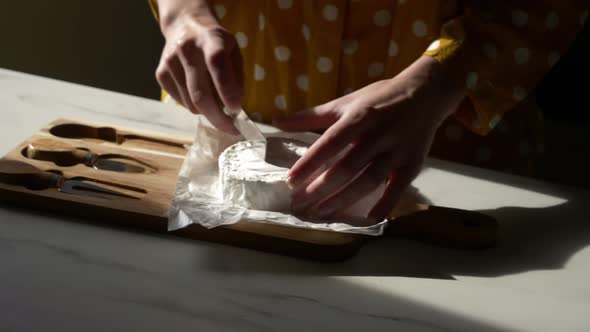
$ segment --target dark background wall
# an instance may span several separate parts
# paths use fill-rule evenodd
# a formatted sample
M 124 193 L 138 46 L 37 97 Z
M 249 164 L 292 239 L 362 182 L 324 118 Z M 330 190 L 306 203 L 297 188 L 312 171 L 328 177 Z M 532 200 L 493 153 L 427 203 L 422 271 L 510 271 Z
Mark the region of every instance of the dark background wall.
M 96 1 L 64 0 L 54 1 L 32 0 L 19 0 L 17 1 L 3 1 L 0 34 L 0 67 L 46 76 L 121 92 L 153 98 L 159 97 L 158 87 L 154 75 L 163 41 L 157 25 L 152 16 L 147 0 L 100 0 Z
M 94 1 L 64 0 L 56 1 L 20 0 L 16 1 L 3 1 L 0 28 L 0 67 L 36 74 L 155 99 L 159 98 L 159 90 L 154 75 L 163 42 L 146 0 L 102 0 Z M 570 52 L 562 57 L 560 61 L 538 88 L 537 96 L 547 116 L 546 127 L 546 159 L 539 176 L 545 179 L 578 186 L 590 186 L 590 152 L 590 109 L 588 101 L 590 97 L 590 72 L 589 29 L 587 25 Z
M 541 170 L 540 177 L 549 180 L 576 186 L 590 187 L 590 44 L 590 24 L 587 23 L 568 53 L 564 55 L 553 69 L 539 85 L 536 91 L 538 100 L 546 116 L 545 126 L 546 136 L 546 155 Z

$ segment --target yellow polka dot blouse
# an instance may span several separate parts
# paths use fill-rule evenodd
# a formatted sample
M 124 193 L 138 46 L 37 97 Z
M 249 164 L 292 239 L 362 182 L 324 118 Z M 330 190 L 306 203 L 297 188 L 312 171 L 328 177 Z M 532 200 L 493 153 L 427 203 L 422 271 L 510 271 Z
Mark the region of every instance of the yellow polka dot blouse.
M 277 114 L 294 112 L 329 101 L 378 80 L 393 77 L 423 54 L 429 55 L 442 62 L 457 56 L 457 72 L 464 74 L 467 97 L 454 117 L 464 128 L 479 135 L 486 135 L 499 123 L 505 113 L 523 101 L 567 49 L 586 20 L 589 4 L 588 0 L 518 1 L 381 0 L 214 0 L 209 1 L 221 25 L 234 33 L 244 59 L 245 83 L 244 109 L 259 120 L 269 121 Z M 152 7 L 157 15 L 157 6 L 152 1 Z

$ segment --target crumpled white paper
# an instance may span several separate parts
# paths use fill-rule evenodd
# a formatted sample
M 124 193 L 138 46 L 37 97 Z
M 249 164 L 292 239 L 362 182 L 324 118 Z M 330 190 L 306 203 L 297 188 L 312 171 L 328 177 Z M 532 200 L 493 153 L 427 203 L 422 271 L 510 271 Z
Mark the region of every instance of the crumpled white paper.
M 250 210 L 223 200 L 219 186 L 218 157 L 229 146 L 239 141 L 242 137 L 235 137 L 214 129 L 205 118 L 199 115 L 194 142 L 190 147 L 178 177 L 172 207 L 169 214 L 168 230 L 175 230 L 186 227 L 194 223 L 210 228 L 242 222 L 251 222 L 273 224 L 294 227 L 378 236 L 382 234 L 387 221 L 365 227 L 352 226 L 343 222 L 332 222 L 328 223 L 312 220 L 306 221 L 289 214 L 268 211 Z M 312 144 L 319 136 L 311 133 L 291 133 L 280 132 L 266 135 L 270 137 L 283 137 L 296 139 Z

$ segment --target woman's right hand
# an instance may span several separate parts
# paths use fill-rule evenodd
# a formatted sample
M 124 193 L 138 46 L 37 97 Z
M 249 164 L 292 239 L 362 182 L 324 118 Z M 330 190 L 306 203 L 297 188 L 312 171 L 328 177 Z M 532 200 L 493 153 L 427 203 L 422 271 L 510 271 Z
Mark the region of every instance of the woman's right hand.
M 221 27 L 205 1 L 167 0 L 158 0 L 161 26 L 166 42 L 156 73 L 156 77 L 160 85 L 173 99 L 182 104 L 192 112 L 203 114 L 217 128 L 229 133 L 238 134 L 230 117 L 223 112 L 221 103 L 230 109 L 239 109 L 243 92 L 243 75 L 242 60 L 238 45 L 233 35 L 227 30 Z

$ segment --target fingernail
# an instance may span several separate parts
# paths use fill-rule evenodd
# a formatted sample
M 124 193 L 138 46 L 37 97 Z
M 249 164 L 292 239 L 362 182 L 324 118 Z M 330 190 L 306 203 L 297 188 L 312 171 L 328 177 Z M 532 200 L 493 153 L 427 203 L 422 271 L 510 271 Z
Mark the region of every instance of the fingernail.
M 290 189 L 293 190 L 298 187 L 300 181 L 295 177 L 291 175 L 290 175 L 286 178 L 286 182 Z
M 287 185 L 290 188 L 288 189 L 294 190 L 294 188 L 295 188 L 293 184 L 292 185 L 291 177 L 287 177 L 285 181 Z

